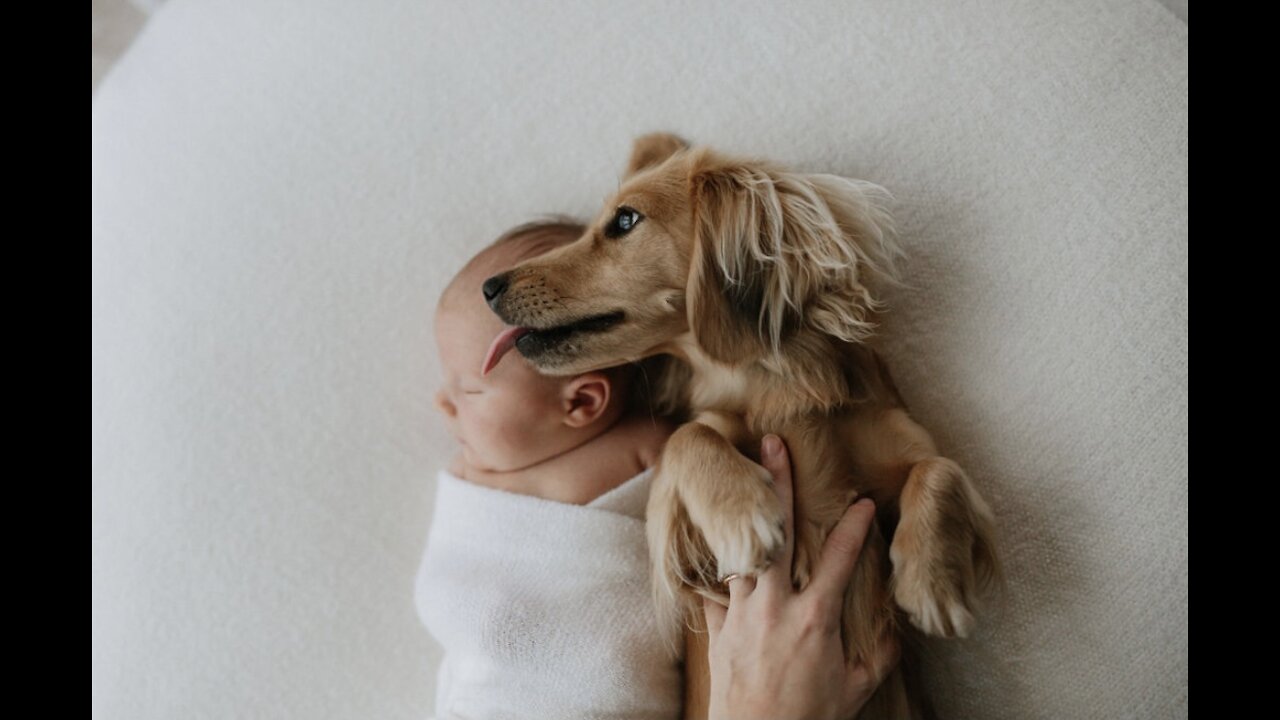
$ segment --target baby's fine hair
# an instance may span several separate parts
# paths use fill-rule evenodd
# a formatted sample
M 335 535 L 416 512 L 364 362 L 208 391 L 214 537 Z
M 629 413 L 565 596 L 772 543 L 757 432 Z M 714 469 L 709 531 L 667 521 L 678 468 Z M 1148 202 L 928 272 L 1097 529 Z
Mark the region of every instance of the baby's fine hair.
M 566 216 L 554 215 L 538 220 L 528 222 L 508 230 L 467 261 L 465 265 L 456 273 L 441 293 L 440 302 L 451 306 L 456 302 L 460 292 L 464 292 L 461 283 L 470 277 L 477 265 L 485 261 L 496 252 L 511 251 L 512 264 L 575 240 L 585 231 L 585 225 Z
M 528 222 L 506 231 L 488 246 L 486 250 L 499 247 L 514 242 L 526 242 L 545 241 L 555 246 L 566 244 L 575 240 L 585 232 L 586 226 L 572 218 L 562 215 L 551 215 L 541 219 Z

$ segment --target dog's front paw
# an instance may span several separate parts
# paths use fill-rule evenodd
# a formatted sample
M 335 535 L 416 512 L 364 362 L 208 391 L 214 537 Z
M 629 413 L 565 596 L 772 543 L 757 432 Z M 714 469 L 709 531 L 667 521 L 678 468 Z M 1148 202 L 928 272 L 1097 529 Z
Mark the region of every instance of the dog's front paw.
M 744 458 L 741 465 L 742 477 L 722 479 L 733 492 L 726 492 L 700 526 L 706 541 L 717 561 L 719 575 L 723 577 L 728 574 L 757 575 L 765 569 L 779 553 L 785 541 L 783 510 L 773 487 L 772 476 L 768 471 Z
M 900 529 L 890 550 L 890 556 L 894 569 L 894 599 L 908 615 L 912 623 L 923 632 L 940 637 L 967 637 L 975 625 L 973 613 L 966 600 L 962 582 L 959 585 L 920 555 L 902 549 L 907 543 L 899 544 L 898 539 L 906 539 Z
M 989 509 L 954 462 L 943 458 L 933 458 L 917 464 L 912 471 L 902 498 L 902 515 L 890 548 L 895 600 L 920 630 L 938 637 L 967 637 L 975 626 L 974 611 L 980 594 L 991 583 L 996 572 L 993 538 L 994 520 Z

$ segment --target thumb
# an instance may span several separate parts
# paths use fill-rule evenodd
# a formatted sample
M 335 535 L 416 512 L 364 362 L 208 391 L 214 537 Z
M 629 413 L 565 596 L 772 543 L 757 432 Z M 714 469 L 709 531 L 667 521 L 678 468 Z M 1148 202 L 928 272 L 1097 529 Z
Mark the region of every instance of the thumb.
M 725 621 L 727 609 L 714 601 L 704 597 L 703 600 L 703 605 L 706 624 L 709 634 L 709 644 L 715 644 Z
M 875 518 L 875 504 L 868 498 L 863 497 L 849 507 L 828 536 L 806 591 L 833 598 L 841 598 L 850 582 L 865 539 Z

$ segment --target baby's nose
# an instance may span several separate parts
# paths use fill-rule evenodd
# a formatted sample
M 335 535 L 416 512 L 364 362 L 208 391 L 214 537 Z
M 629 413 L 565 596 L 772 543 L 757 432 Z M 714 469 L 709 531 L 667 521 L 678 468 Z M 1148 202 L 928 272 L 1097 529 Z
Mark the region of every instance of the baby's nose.
M 456 414 L 456 408 L 442 389 L 435 394 L 435 403 L 438 410 L 449 417 L 454 417 Z

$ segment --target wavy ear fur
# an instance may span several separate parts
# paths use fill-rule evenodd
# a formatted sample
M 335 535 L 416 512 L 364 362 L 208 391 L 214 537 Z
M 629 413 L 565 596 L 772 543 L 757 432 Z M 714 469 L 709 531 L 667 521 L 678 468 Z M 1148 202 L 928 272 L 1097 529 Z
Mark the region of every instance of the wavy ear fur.
M 690 326 L 699 344 L 713 359 L 732 364 L 782 356 L 784 342 L 801 326 L 852 343 L 869 338 L 875 327 L 869 316 L 883 305 L 866 286 L 869 279 L 896 282 L 895 259 L 902 254 L 893 238 L 892 221 L 884 206 L 890 195 L 876 184 L 831 175 L 792 173 L 767 163 L 736 161 L 700 148 L 691 159 L 689 182 L 693 208 L 694 252 L 687 295 Z

